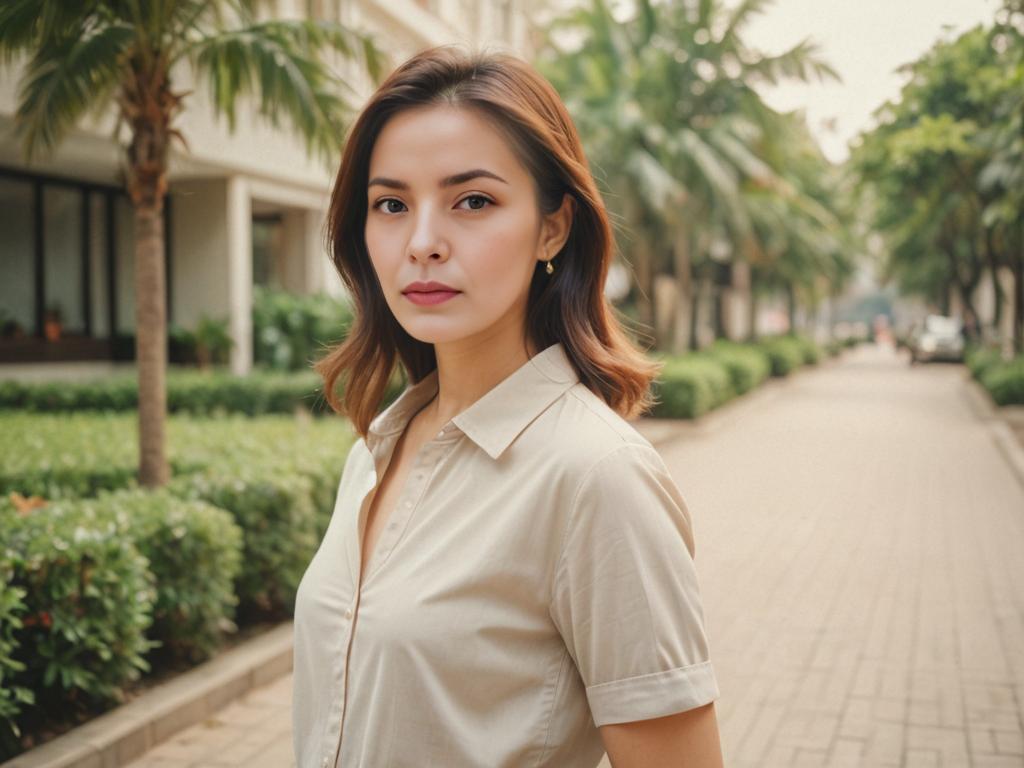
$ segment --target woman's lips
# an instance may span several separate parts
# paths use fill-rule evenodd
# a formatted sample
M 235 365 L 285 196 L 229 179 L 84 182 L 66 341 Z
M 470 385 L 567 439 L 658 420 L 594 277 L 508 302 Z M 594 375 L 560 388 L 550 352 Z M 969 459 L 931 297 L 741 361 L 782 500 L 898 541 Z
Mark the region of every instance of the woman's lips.
M 442 303 L 462 293 L 458 291 L 440 290 L 426 292 L 410 291 L 403 294 L 406 298 L 418 305 L 434 305 Z

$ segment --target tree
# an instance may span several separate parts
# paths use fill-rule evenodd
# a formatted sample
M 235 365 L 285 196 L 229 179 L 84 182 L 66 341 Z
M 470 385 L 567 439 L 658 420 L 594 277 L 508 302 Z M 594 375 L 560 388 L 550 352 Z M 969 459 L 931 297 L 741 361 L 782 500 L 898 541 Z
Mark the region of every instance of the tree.
M 161 486 L 170 478 L 165 448 L 167 338 L 162 210 L 167 189 L 168 155 L 172 139 L 186 140 L 173 124 L 190 94 L 174 89 L 172 72 L 179 61 L 190 64 L 198 82 L 205 78 L 218 114 L 226 116 L 233 131 L 238 99 L 258 95 L 258 113 L 278 127 L 283 116 L 302 135 L 308 148 L 326 159 L 337 151 L 352 111 L 352 89 L 331 72 L 326 56 L 330 52 L 357 62 L 378 80 L 384 61 L 372 38 L 331 22 L 307 20 L 259 20 L 257 0 L 169 0 L 163 3 L 140 0 L 91 0 L 85 3 L 56 0 L 6 0 L 0 7 L 0 58 L 9 66 L 21 55 L 28 55 L 17 96 L 16 129 L 29 160 L 40 150 L 53 151 L 70 128 L 89 112 L 99 114 L 115 103 L 119 126 L 128 125 L 130 138 L 124 149 L 128 192 L 134 208 L 136 238 L 135 253 L 136 352 L 139 384 L 140 485 Z
M 903 291 L 919 293 L 944 308 L 951 286 L 960 297 L 967 324 L 976 339 L 982 323 L 972 299 L 986 267 L 994 277 L 1001 266 L 1008 263 L 1005 243 L 998 235 L 992 214 L 987 214 L 1000 193 L 983 179 L 992 154 L 986 143 L 1007 92 L 1006 61 L 995 43 L 996 29 L 979 26 L 952 40 L 942 40 L 918 60 L 903 68 L 910 77 L 897 102 L 885 104 L 877 113 L 879 125 L 863 136 L 851 159 L 864 184 L 872 185 L 876 201 L 875 224 L 887 237 L 890 249 L 884 275 L 898 280 Z
M 773 83 L 785 78 L 836 77 L 835 72 L 817 57 L 814 47 L 805 41 L 774 57 L 750 49 L 741 38 L 745 23 L 769 4 L 767 0 L 747 0 L 731 10 L 720 0 L 695 3 L 635 2 L 631 17 L 619 20 L 604 0 L 595 0 L 555 22 L 540 66 L 565 98 L 578 125 L 592 163 L 608 178 L 609 207 L 621 213 L 633 239 L 631 250 L 637 269 L 641 321 L 653 323 L 653 277 L 658 272 L 674 273 L 677 289 L 676 312 L 671 339 L 660 340 L 677 351 L 695 347 L 696 282 L 708 280 L 715 261 L 721 259 L 715 244 L 733 242 L 726 259 L 742 259 L 747 250 L 738 246 L 754 235 L 744 192 L 749 185 L 789 195 L 797 189 L 783 180 L 785 168 L 772 168 L 764 159 L 778 116 L 764 104 L 752 86 L 759 81 Z M 575 45 L 559 44 L 557 36 L 569 32 L 578 41 Z

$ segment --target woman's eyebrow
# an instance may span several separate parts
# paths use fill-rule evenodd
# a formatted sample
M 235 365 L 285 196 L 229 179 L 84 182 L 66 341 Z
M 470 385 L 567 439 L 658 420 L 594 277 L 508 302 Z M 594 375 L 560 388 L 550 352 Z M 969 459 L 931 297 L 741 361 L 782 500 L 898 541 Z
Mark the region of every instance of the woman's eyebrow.
M 505 179 L 487 170 L 478 168 L 452 175 L 442 179 L 439 183 L 439 187 L 445 187 L 458 185 L 479 177 L 485 177 L 494 179 L 503 183 L 508 183 Z M 408 190 L 408 184 L 399 180 L 383 177 L 375 177 L 368 182 L 368 187 L 378 185 L 401 190 Z

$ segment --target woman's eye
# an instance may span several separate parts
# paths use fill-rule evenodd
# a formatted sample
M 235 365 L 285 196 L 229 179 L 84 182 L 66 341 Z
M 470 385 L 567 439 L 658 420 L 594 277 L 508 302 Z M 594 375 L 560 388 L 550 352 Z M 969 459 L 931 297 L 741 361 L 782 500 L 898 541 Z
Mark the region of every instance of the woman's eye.
M 461 201 L 460 204 L 470 201 L 476 201 L 480 205 L 470 205 L 470 210 L 480 210 L 486 206 L 483 204 L 494 204 L 491 200 L 485 196 L 476 194 L 468 196 Z
M 387 198 L 377 202 L 374 207 L 380 210 L 383 205 L 386 213 L 392 214 L 401 212 L 401 209 L 396 209 L 390 206 L 393 205 L 398 206 L 404 206 L 404 204 L 395 199 Z

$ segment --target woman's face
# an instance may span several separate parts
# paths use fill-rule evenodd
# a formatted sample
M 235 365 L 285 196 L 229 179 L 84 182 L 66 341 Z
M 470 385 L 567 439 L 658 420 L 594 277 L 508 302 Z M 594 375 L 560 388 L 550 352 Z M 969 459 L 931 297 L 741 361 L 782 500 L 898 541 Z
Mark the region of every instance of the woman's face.
M 571 199 L 567 194 L 561 210 L 542 220 L 532 178 L 499 131 L 475 110 L 444 105 L 406 109 L 390 118 L 378 136 L 370 157 L 365 242 L 386 300 L 397 321 L 412 337 L 427 343 L 446 343 L 467 339 L 492 340 L 504 332 L 523 334 L 529 283 L 539 262 L 554 256 L 565 242 L 571 225 Z M 416 283 L 439 282 L 451 290 L 431 289 Z

